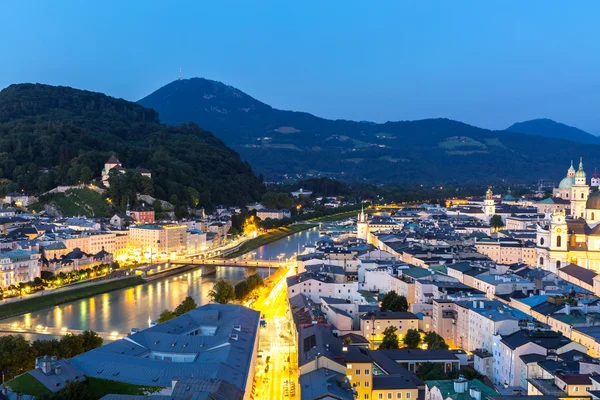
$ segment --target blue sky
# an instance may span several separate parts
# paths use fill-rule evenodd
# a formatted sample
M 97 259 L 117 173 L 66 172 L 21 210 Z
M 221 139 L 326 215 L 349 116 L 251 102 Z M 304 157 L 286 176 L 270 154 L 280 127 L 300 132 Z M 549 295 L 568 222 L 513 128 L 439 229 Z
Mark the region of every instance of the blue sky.
M 135 1 L 21 1 L 3 2 L 0 18 L 0 88 L 19 82 L 39 82 L 98 91 L 135 101 L 177 78 L 180 66 L 185 77 L 203 77 L 228 83 L 275 107 L 310 112 L 323 117 L 381 121 L 445 117 L 499 130 L 517 121 L 546 116 L 600 135 L 600 31 L 598 23 L 600 1 L 400 1 L 188 1 L 173 2 Z

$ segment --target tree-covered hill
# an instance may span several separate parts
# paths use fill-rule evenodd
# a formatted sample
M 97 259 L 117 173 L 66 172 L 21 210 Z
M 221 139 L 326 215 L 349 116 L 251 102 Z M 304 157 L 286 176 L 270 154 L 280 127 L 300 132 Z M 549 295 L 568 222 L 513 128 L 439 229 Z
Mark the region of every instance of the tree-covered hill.
M 517 132 L 553 138 L 563 139 L 579 143 L 600 144 L 600 137 L 593 135 L 578 128 L 554 121 L 550 119 L 541 118 L 543 119 L 537 119 L 515 123 L 506 129 L 508 131 Z
M 321 175 L 355 181 L 407 183 L 465 183 L 488 184 L 501 182 L 524 183 L 544 178 L 557 182 L 564 176 L 571 160 L 583 156 L 586 168 L 591 172 L 596 165 L 600 165 L 600 146 L 582 144 L 556 138 L 535 136 L 518 132 L 488 130 L 444 118 L 380 123 L 323 119 L 307 113 L 279 110 L 257 100 L 237 89 L 219 82 L 198 78 L 171 82 L 138 102 L 159 111 L 161 122 L 173 124 L 192 121 L 208 129 L 234 149 L 258 171 L 270 180 L 279 180 L 285 177 L 304 178 Z
M 263 189 L 262 180 L 254 174 L 249 164 L 241 161 L 239 155 L 210 133 L 191 123 L 168 127 L 159 123 L 157 112 L 134 103 L 97 93 L 70 88 L 36 84 L 17 84 L 0 91 L 0 194 L 8 191 L 19 190 L 40 194 L 58 185 L 70 185 L 89 182 L 99 177 L 105 161 L 113 154 L 120 160 L 125 168 L 143 167 L 152 171 L 152 187 L 146 188 L 154 197 L 175 202 L 179 207 L 196 205 L 209 207 L 219 204 L 242 205 L 260 198 Z

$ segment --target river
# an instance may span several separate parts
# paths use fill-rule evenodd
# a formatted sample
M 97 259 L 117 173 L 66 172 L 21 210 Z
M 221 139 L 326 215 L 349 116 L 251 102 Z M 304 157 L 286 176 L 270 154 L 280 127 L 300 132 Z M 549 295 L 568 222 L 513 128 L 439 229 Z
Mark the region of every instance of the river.
M 104 332 L 118 331 L 121 335 L 128 333 L 131 328 L 147 328 L 150 321 L 157 319 L 163 309 L 173 309 L 188 295 L 193 297 L 199 305 L 206 304 L 208 300 L 208 294 L 217 278 L 223 278 L 234 285 L 246 277 L 248 272 L 243 268 L 235 267 L 218 267 L 216 274 L 201 277 L 199 270 L 192 270 L 128 288 L 122 289 L 30 313 L 2 321 L 4 323 L 18 322 L 30 326 L 38 325 Z M 304 244 L 313 243 L 318 240 L 319 235 L 317 227 L 309 230 L 300 232 L 261 247 L 253 252 L 255 257 L 261 259 L 275 259 L 282 254 L 284 258 L 292 257 L 300 245 L 300 252 Z M 268 269 L 258 268 L 259 274 L 265 278 L 268 274 Z M 35 339 L 37 335 L 24 335 L 30 339 Z M 40 338 L 50 338 L 41 335 Z

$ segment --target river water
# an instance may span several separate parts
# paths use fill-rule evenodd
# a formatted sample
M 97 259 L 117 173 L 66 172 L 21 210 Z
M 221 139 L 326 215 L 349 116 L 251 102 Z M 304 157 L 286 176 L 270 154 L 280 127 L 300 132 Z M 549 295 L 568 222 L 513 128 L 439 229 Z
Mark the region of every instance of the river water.
M 248 275 L 246 269 L 237 267 L 218 267 L 216 274 L 202 277 L 199 270 L 192 270 L 128 288 L 118 290 L 27 314 L 1 321 L 5 323 L 19 322 L 33 327 L 38 325 L 104 332 L 116 331 L 126 335 L 133 327 L 142 329 L 148 327 L 149 321 L 156 320 L 163 309 L 173 310 L 186 296 L 192 296 L 199 305 L 208 303 L 208 294 L 217 278 L 223 278 L 234 285 Z M 254 251 L 253 257 L 260 259 L 274 259 L 283 254 L 284 258 L 292 257 L 303 245 L 317 241 L 319 236 L 317 228 L 300 232 L 264 246 Z M 265 278 L 268 274 L 268 270 L 260 267 L 257 271 Z M 35 339 L 37 335 L 24 335 L 30 339 Z M 49 338 L 40 334 L 40 338 Z

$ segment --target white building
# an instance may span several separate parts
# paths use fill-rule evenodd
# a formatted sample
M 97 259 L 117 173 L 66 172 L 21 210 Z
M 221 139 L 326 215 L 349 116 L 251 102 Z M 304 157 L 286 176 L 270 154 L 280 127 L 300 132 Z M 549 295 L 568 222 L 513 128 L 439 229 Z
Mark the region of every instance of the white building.
M 290 218 L 291 214 L 288 210 L 284 209 L 280 210 L 264 209 L 260 209 L 262 210 L 257 210 L 256 216 L 261 220 L 272 219 L 277 219 Z
M 0 281 L 0 285 L 4 288 L 20 283 L 23 283 L 31 281 L 35 278 L 40 276 L 40 269 L 38 261 L 38 254 L 34 252 L 17 249 L 8 252 L 0 253 L 0 272 L 2 277 Z

